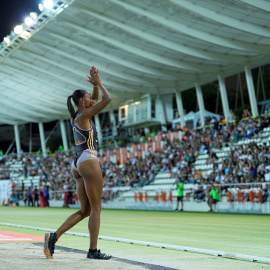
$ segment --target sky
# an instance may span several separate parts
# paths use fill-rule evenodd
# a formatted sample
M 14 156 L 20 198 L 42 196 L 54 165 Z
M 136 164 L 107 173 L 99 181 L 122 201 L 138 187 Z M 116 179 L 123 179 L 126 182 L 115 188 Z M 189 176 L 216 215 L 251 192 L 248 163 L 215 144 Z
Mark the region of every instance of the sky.
M 25 18 L 29 16 L 30 12 L 38 12 L 39 10 L 38 8 L 38 4 L 44 2 L 41 0 L 0 0 L 0 43 L 2 42 L 4 37 L 10 34 L 10 33 L 14 28 L 17 25 L 23 23 Z

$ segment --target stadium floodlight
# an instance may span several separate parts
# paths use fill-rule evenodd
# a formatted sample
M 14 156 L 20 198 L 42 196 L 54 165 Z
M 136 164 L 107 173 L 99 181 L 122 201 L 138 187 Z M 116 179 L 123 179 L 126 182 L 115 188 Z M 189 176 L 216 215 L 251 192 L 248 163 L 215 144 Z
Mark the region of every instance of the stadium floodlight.
M 54 3 L 53 0 L 44 0 L 44 4 L 43 2 L 45 8 L 48 9 L 52 9 L 54 7 Z
M 22 25 L 17 25 L 14 29 L 15 34 L 19 35 L 20 34 L 23 32 L 23 28 Z
M 28 26 L 30 26 L 34 24 L 34 20 L 30 17 L 27 17 L 25 20 L 25 24 Z
M 31 12 L 28 20 L 27 21 L 32 19 L 33 23 L 37 23 L 36 27 L 27 26 L 26 23 L 28 22 L 16 26 L 13 31 L 11 31 L 10 35 L 6 36 L 0 44 L 0 62 L 8 56 L 10 52 L 14 50 L 21 45 L 24 41 L 29 39 L 34 34 L 39 31 L 41 27 L 49 22 L 70 5 L 75 0 L 54 0 L 48 1 L 44 0 L 40 0 L 40 3 L 38 5 L 40 12 Z M 43 13 L 45 8 L 46 15 Z M 45 2 L 46 8 L 45 7 L 43 2 Z M 47 8 L 51 8 L 50 10 Z
M 7 45 L 10 45 L 11 43 L 10 39 L 8 37 L 4 37 L 4 41 L 5 41 Z
M 21 38 L 25 39 L 29 39 L 31 37 L 31 33 L 27 31 L 23 31 L 20 35 Z
M 31 11 L 30 16 L 33 20 L 37 19 L 37 15 L 38 16 L 36 12 L 32 12 Z
M 42 12 L 44 9 L 43 5 L 41 4 L 38 5 L 40 11 Z

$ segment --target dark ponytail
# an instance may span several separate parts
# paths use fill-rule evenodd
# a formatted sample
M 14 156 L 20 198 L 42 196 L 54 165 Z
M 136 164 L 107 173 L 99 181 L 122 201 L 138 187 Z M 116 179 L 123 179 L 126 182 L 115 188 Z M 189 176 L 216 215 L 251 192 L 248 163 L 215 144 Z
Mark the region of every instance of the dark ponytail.
M 67 99 L 67 106 L 72 119 L 73 120 L 75 119 L 76 115 L 76 113 L 72 104 L 71 100 L 71 98 L 77 107 L 78 107 L 78 103 L 80 98 L 84 97 L 87 92 L 88 91 L 82 90 L 78 90 L 74 91 L 73 95 L 69 96 Z
M 73 97 L 73 95 L 72 95 L 68 97 L 67 100 L 67 106 L 72 119 L 73 121 L 74 119 L 76 114 L 73 106 L 71 100 Z

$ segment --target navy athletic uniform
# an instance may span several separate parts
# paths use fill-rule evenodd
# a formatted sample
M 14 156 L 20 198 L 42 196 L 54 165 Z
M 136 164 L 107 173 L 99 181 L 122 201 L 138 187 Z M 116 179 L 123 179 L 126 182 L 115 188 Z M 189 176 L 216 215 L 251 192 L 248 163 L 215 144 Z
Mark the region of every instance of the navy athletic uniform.
M 75 141 L 79 141 L 83 142 L 81 143 L 76 144 L 76 153 L 72 166 L 76 171 L 78 166 L 78 165 L 84 161 L 90 159 L 97 158 L 97 132 L 95 124 L 91 120 L 91 127 L 89 130 L 85 130 L 78 127 L 75 122 L 72 125 L 73 133 Z

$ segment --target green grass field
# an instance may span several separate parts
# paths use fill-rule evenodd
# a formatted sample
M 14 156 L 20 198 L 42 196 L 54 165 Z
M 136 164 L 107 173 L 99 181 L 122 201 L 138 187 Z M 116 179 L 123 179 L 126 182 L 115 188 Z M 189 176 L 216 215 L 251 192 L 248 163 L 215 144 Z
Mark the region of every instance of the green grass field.
M 228 214 L 209 213 L 175 212 L 136 211 L 122 210 L 103 210 L 101 216 L 101 226 L 100 235 L 114 237 L 153 242 L 221 251 L 231 252 L 270 258 L 270 217 L 266 215 L 250 215 Z M 71 214 L 77 211 L 73 209 L 53 208 L 4 207 L 0 207 L 0 222 L 55 229 Z M 72 248 L 86 249 L 89 239 L 76 236 L 72 242 Z M 4 226 L 0 226 L 0 229 L 27 233 L 32 234 L 43 234 L 43 232 Z M 88 233 L 87 226 L 87 220 L 84 220 L 70 230 L 74 232 Z M 58 243 L 64 246 L 71 247 L 69 241 Z M 63 239 L 68 239 L 73 236 L 64 236 Z

